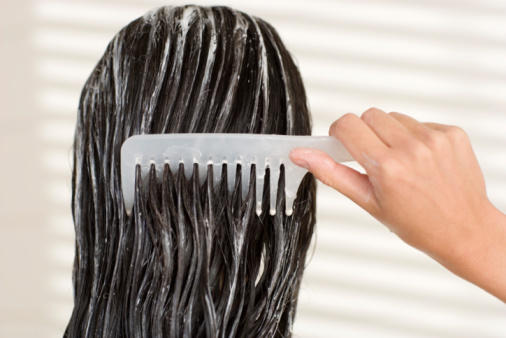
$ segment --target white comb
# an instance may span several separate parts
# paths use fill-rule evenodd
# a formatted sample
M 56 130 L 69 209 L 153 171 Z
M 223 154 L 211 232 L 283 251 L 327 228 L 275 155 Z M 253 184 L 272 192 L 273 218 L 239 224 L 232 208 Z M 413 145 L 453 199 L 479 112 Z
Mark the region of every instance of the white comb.
M 241 164 L 241 176 L 243 198 L 247 197 L 249 185 L 250 175 L 250 168 L 253 163 L 256 167 L 256 213 L 261 214 L 264 182 L 267 167 L 270 171 L 270 214 L 274 216 L 275 210 L 278 182 L 281 164 L 285 167 L 285 179 L 286 214 L 291 216 L 294 200 L 299 186 L 307 170 L 295 165 L 289 158 L 289 154 L 292 149 L 298 147 L 317 148 L 327 153 L 337 162 L 353 161 L 352 157 L 340 142 L 333 137 L 321 136 L 297 136 L 254 134 L 153 134 L 149 135 L 139 135 L 128 138 L 123 144 L 121 150 L 121 172 L 122 188 L 126 212 L 130 214 L 134 203 L 135 181 L 135 169 L 138 164 L 141 168 L 141 174 L 143 179 L 148 175 L 151 165 L 155 164 L 157 176 L 162 177 L 164 165 L 169 164 L 172 172 L 176 172 L 179 168 L 179 163 L 184 163 L 185 176 L 189 179 L 193 172 L 193 164 L 198 163 L 200 180 L 202 185 L 207 177 L 207 166 L 213 164 L 214 187 L 218 184 L 221 178 L 222 164 L 227 163 L 227 183 L 229 192 L 233 191 L 235 183 L 237 164 Z

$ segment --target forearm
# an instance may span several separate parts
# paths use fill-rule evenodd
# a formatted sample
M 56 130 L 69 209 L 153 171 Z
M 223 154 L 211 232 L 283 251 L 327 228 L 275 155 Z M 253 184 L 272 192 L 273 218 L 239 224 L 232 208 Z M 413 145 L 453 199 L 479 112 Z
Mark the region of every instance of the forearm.
M 495 296 L 506 303 L 506 216 L 490 204 L 489 209 L 484 215 L 479 224 L 475 224 L 475 229 L 467 240 L 457 241 L 456 246 L 461 246 L 458 250 L 446 251 L 454 254 L 447 257 L 443 254 L 435 258 L 442 264 L 451 271 Z

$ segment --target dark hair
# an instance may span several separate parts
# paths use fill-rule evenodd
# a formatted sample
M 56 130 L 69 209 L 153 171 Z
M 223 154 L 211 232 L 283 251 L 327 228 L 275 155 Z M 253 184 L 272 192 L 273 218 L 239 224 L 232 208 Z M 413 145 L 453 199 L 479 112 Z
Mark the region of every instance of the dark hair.
M 225 7 L 184 7 L 157 9 L 132 22 L 117 34 L 87 81 L 81 94 L 74 146 L 73 187 L 72 204 L 76 235 L 76 254 L 73 274 L 75 307 L 65 333 L 66 337 L 265 337 L 290 336 L 295 313 L 298 291 L 315 222 L 315 182 L 311 175 L 306 176 L 300 186 L 291 217 L 284 213 L 284 175 L 279 179 L 276 216 L 269 215 L 266 208 L 259 217 L 255 212 L 255 168 L 250 182 L 241 182 L 239 171 L 234 192 L 230 194 L 226 187 L 226 167 L 219 185 L 213 189 L 212 166 L 208 167 L 207 182 L 200 185 L 197 172 L 188 181 L 181 170 L 173 172 L 166 165 L 162 179 L 157 179 L 153 167 L 148 180 L 141 180 L 138 167 L 134 208 L 131 216 L 127 216 L 123 204 L 120 171 L 120 147 L 128 137 L 138 134 L 176 133 L 221 133 L 310 134 L 310 121 L 304 88 L 298 70 L 274 29 L 264 21 Z M 243 201 L 240 183 L 249 185 L 249 194 Z M 268 205 L 268 172 L 263 205 Z

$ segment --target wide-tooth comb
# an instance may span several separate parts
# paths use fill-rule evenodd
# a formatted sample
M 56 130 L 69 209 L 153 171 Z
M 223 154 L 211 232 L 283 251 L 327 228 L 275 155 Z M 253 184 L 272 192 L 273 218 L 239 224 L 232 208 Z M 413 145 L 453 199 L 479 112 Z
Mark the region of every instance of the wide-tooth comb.
M 275 214 L 276 198 L 281 165 L 284 165 L 285 177 L 286 215 L 291 214 L 298 187 L 307 170 L 295 165 L 289 158 L 289 154 L 292 149 L 298 147 L 317 148 L 327 153 L 337 162 L 353 161 L 352 157 L 340 142 L 336 138 L 325 136 L 297 136 L 254 134 L 153 134 L 133 136 L 127 139 L 121 147 L 121 172 L 122 188 L 126 212 L 130 214 L 134 203 L 135 181 L 135 174 L 136 166 L 140 165 L 143 179 L 148 175 L 151 165 L 155 164 L 157 176 L 162 177 L 164 165 L 169 164 L 172 171 L 177 172 L 180 163 L 184 163 L 185 176 L 189 179 L 193 172 L 194 163 L 198 164 L 201 185 L 205 182 L 207 175 L 207 166 L 213 164 L 214 187 L 218 184 L 221 178 L 222 164 L 227 163 L 227 181 L 229 193 L 233 191 L 235 183 L 237 164 L 241 165 L 241 178 L 243 199 L 248 193 L 251 165 L 256 164 L 256 208 L 257 214 L 261 214 L 264 182 L 267 167 L 270 172 L 270 215 Z

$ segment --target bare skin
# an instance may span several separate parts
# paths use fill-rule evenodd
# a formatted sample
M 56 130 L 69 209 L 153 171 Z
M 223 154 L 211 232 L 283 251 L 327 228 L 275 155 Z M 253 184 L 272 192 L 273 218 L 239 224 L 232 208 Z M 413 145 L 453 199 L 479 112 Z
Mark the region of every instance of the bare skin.
M 366 174 L 362 174 L 344 165 L 335 162 L 326 154 L 315 149 L 299 148 L 292 150 L 290 157 L 294 163 L 308 169 L 322 182 L 345 195 L 381 222 L 408 244 L 424 252 L 454 273 L 485 290 L 506 303 L 506 216 L 493 206 L 487 196 L 484 178 L 466 133 L 458 127 L 431 123 L 421 123 L 410 117 L 399 113 L 387 113 L 372 107 L 360 116 L 346 114 L 331 125 L 329 134 L 340 140 L 359 164 L 365 169 Z

